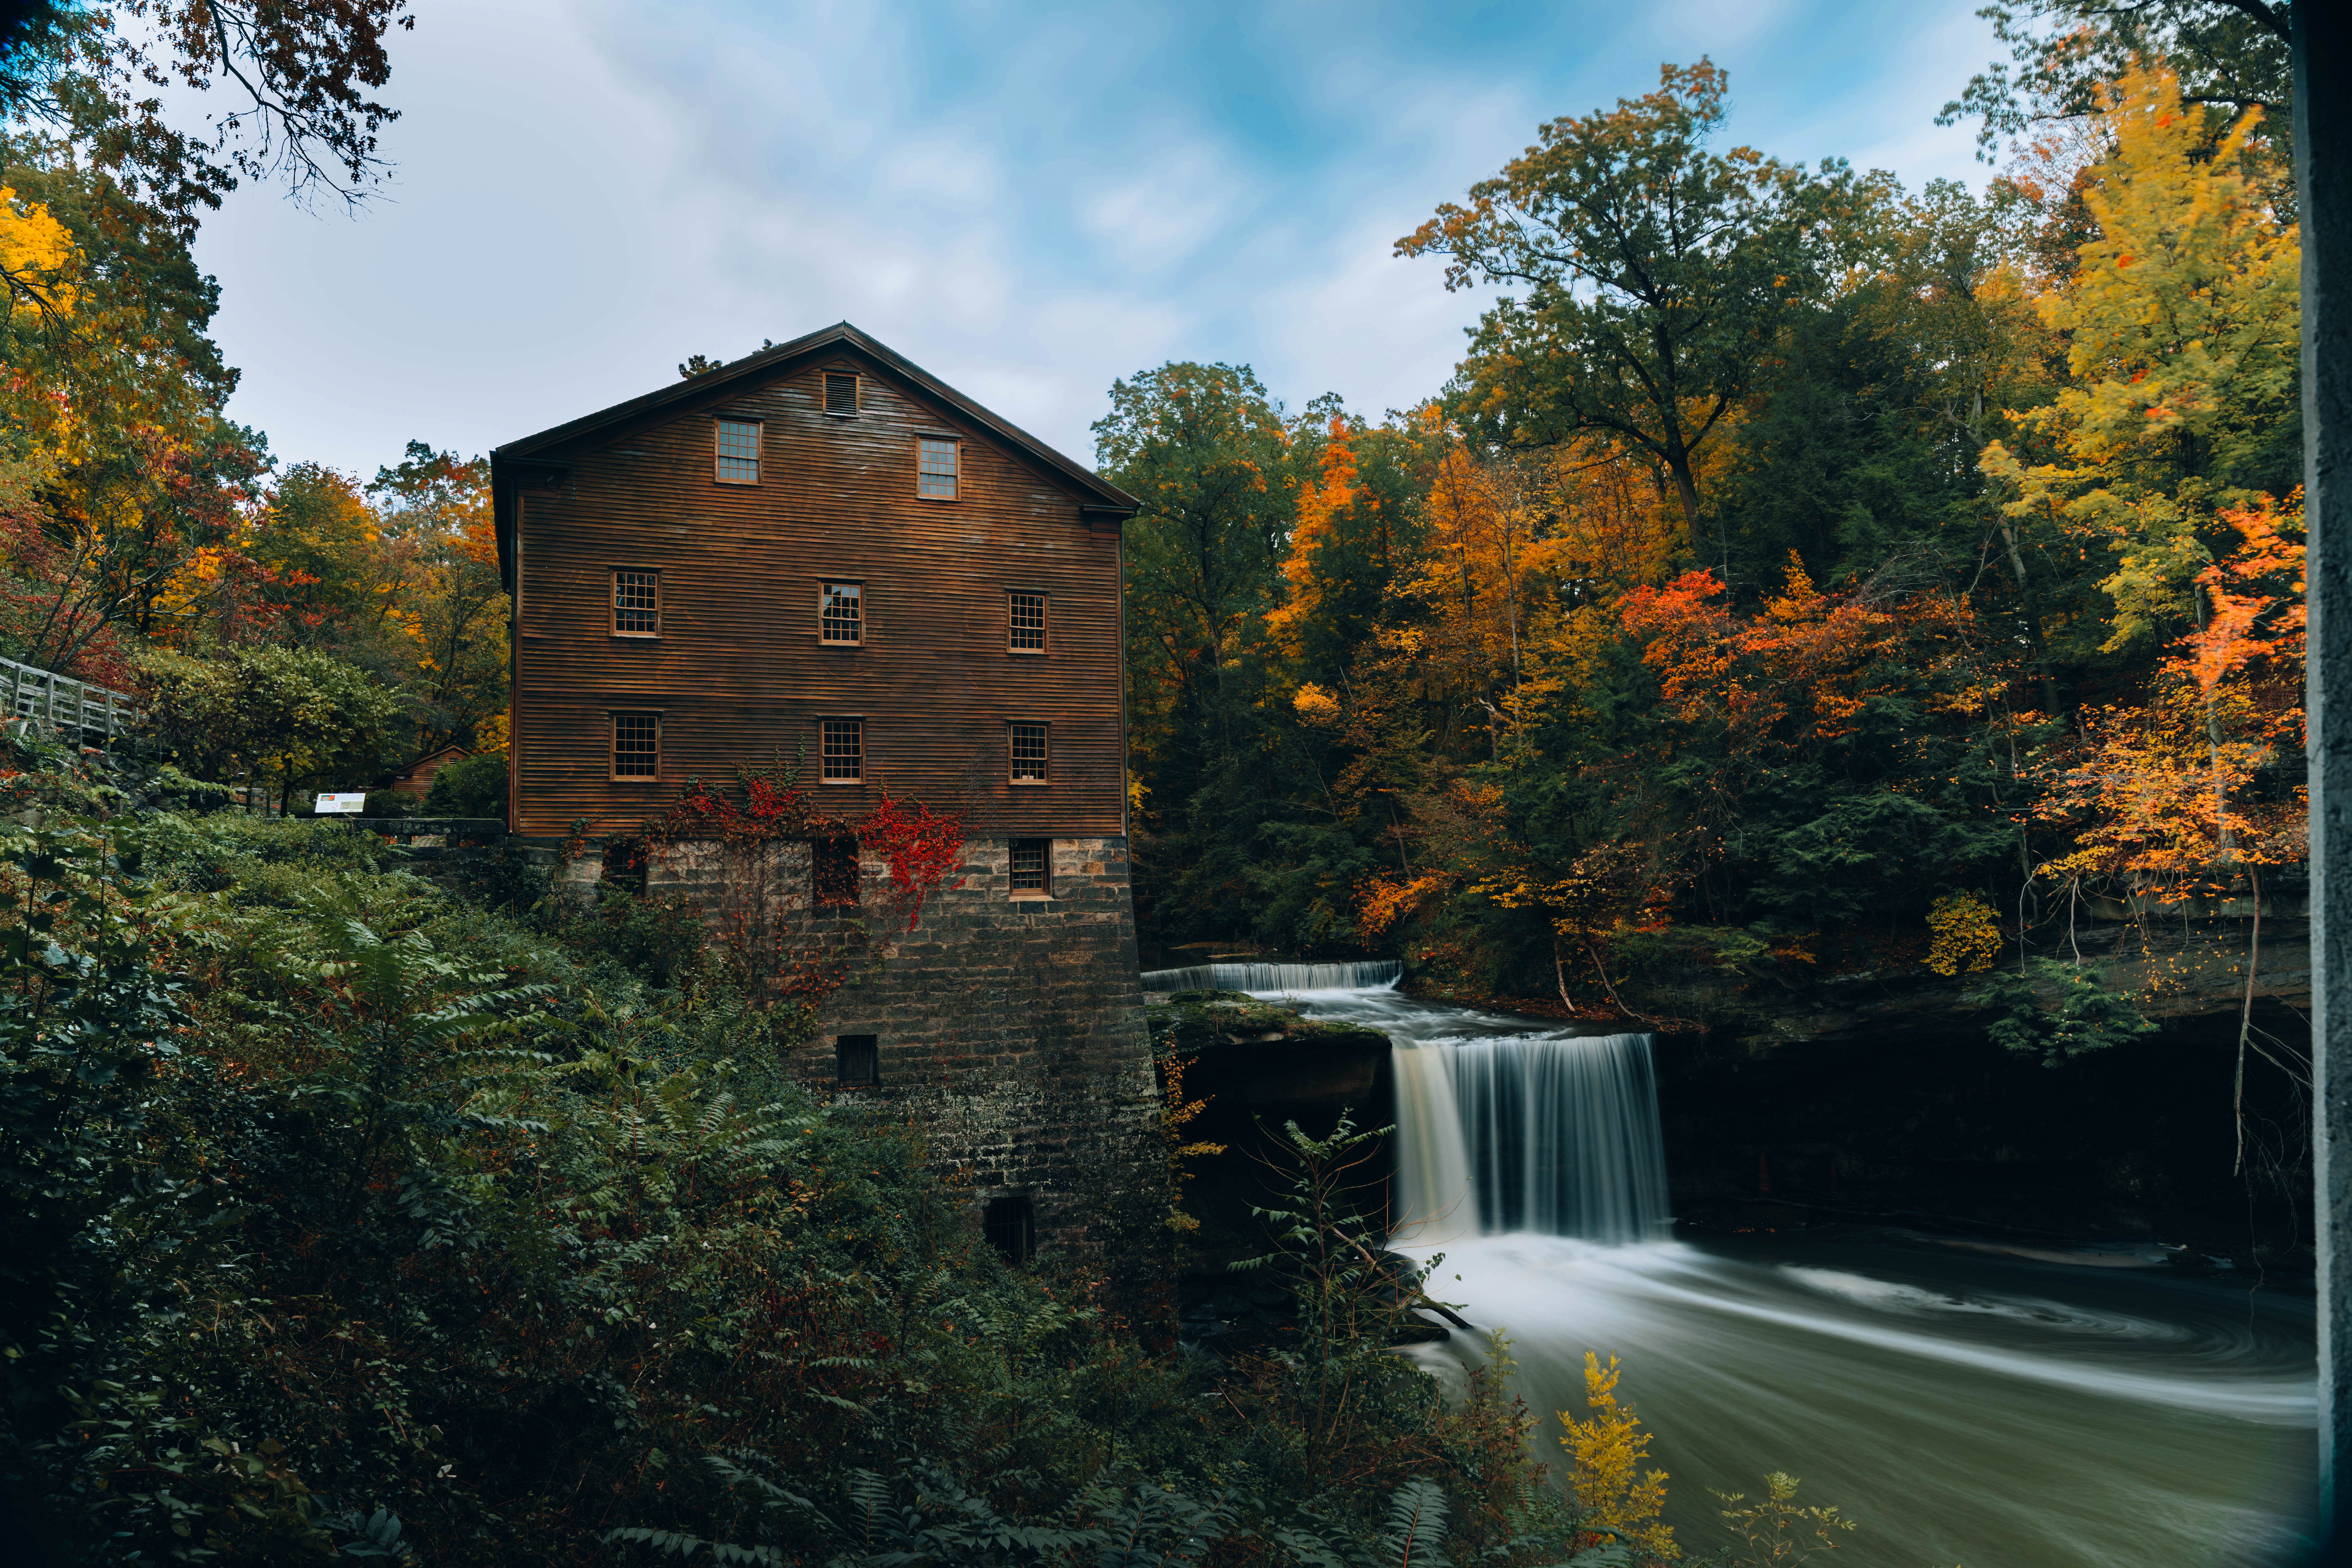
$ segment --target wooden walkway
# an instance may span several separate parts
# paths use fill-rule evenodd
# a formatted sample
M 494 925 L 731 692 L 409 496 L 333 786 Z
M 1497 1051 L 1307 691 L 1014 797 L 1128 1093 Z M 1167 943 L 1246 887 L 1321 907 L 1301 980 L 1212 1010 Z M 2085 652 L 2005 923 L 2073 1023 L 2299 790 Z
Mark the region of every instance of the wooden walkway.
M 127 694 L 36 668 L 0 658 L 0 695 L 5 695 L 5 710 L 16 717 L 41 721 L 55 729 L 79 729 L 86 738 L 94 735 L 109 740 L 129 733 L 140 720 L 140 710 Z

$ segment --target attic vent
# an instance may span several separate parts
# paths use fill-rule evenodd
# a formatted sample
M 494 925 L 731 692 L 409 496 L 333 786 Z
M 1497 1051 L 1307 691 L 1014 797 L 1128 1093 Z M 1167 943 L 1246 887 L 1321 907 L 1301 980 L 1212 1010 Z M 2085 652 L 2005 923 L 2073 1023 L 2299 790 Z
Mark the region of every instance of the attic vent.
M 859 378 L 856 374 L 826 373 L 824 377 L 824 412 L 830 416 L 847 417 L 856 416 L 859 405 Z

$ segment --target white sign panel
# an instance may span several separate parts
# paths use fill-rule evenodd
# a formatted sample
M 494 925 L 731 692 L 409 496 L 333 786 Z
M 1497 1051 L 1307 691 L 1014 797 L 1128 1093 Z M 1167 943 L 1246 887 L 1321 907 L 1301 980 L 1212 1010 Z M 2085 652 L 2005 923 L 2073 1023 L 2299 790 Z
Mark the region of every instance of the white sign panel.
M 363 814 L 365 793 L 321 793 L 315 796 L 315 810 L 320 814 Z

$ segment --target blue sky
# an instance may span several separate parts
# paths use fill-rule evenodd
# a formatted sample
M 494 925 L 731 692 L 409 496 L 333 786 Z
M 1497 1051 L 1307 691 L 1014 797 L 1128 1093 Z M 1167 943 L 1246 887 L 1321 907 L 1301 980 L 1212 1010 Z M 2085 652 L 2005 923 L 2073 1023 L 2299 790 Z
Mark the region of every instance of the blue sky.
M 1327 390 L 1370 415 L 1411 405 L 1443 384 L 1479 303 L 1443 290 L 1437 261 L 1394 259 L 1393 240 L 1527 145 L 1539 121 L 1651 89 L 1661 61 L 1710 56 L 1731 74 L 1730 139 L 1789 159 L 1842 155 L 1918 184 L 1939 175 L 1981 180 L 1968 128 L 1936 129 L 1933 111 L 1996 51 L 1972 1 L 1694 0 L 1503 5 L 835 4 L 622 5 L 602 0 L 415 0 L 416 30 L 395 36 L 392 184 L 355 217 L 247 189 L 205 225 L 198 258 L 224 285 L 216 337 L 245 376 L 231 413 L 268 433 L 275 454 L 370 474 L 414 437 L 470 454 L 666 384 L 690 353 L 728 358 L 845 318 L 1084 461 L 1111 380 L 1174 358 L 1247 362 L 1293 407 Z

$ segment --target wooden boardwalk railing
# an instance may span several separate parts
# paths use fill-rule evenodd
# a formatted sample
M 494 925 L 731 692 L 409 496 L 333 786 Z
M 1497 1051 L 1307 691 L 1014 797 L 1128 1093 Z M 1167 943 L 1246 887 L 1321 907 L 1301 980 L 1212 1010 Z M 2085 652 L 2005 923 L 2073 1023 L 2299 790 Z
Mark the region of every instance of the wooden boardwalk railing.
M 0 700 L 5 700 L 7 714 L 37 721 L 58 729 L 74 729 L 110 739 L 128 733 L 138 721 L 140 711 L 129 695 L 43 669 L 0 658 Z

